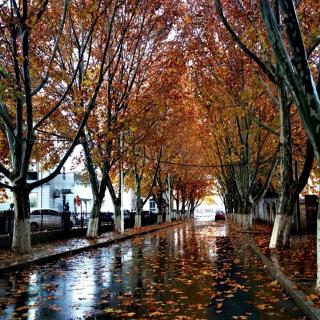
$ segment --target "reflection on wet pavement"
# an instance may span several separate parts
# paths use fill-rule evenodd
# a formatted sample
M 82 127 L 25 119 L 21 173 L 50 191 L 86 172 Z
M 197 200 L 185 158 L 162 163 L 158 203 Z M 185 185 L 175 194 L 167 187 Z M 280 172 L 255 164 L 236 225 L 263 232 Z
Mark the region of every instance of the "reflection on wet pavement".
M 226 225 L 222 222 L 213 222 L 197 223 L 189 222 L 141 237 L 137 237 L 109 247 L 97 249 L 25 270 L 24 272 L 8 273 L 0 278 L 0 319 L 7 319 L 141 319 L 304 319 L 292 302 L 264 271 L 262 267 L 246 264 L 242 265 L 226 235 Z

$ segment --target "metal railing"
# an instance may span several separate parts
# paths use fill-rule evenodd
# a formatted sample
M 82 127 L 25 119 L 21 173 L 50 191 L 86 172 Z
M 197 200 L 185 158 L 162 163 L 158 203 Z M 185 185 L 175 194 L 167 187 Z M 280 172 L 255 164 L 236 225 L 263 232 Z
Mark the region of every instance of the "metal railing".
M 14 211 L 10 210 L 5 210 L 7 211 L 0 211 L 0 235 L 12 234 L 13 232 L 14 215 Z
M 39 232 L 53 230 L 63 230 L 67 232 L 71 229 L 83 229 L 87 228 L 90 215 L 90 213 L 62 212 L 61 213 L 61 222 L 50 224 L 47 214 L 39 214 L 38 216 L 37 223 L 32 222 L 35 220 L 31 219 L 31 233 L 32 232 Z M 12 235 L 13 231 L 14 221 L 14 210 L 7 210 L 5 211 L 0 211 L 0 235 Z M 106 226 L 113 227 L 114 225 L 113 213 L 109 212 L 102 212 L 101 217 L 99 223 L 99 228 Z M 156 214 L 149 212 L 142 212 L 142 226 L 148 225 L 156 223 Z M 126 213 L 124 221 L 125 223 L 125 228 L 133 228 L 135 220 L 135 212 Z

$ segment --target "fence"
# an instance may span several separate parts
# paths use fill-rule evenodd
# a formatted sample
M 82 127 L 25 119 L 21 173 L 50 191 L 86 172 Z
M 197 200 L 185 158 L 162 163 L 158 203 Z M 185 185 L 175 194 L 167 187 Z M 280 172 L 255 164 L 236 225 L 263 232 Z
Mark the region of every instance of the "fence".
M 12 234 L 13 230 L 14 214 L 15 213 L 11 210 L 7 210 L 5 211 L 0 211 L 0 235 L 8 234 Z
M 90 215 L 86 213 L 64 212 L 59 213 L 52 211 L 50 214 L 44 210 L 36 214 L 32 214 L 30 219 L 31 229 L 32 232 L 55 230 L 63 230 L 67 232 L 71 229 L 87 229 L 88 221 Z M 10 210 L 5 211 L 0 211 L 0 235 L 12 235 L 14 222 L 14 211 Z M 114 226 L 113 213 L 109 212 L 102 212 L 99 222 L 99 230 L 112 230 Z M 149 212 L 142 212 L 142 225 L 144 226 L 156 223 L 156 214 Z M 124 224 L 125 228 L 134 228 L 135 214 L 136 213 L 127 211 L 124 217 Z

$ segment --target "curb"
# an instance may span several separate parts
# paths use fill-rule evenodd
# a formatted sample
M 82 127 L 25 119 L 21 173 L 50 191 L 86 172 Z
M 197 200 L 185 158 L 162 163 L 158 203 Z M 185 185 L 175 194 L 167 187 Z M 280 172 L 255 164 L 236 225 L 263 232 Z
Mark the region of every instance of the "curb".
M 112 239 L 108 239 L 104 241 L 99 242 L 72 249 L 67 249 L 64 251 L 47 255 L 22 262 L 10 264 L 9 266 L 0 267 L 0 274 L 7 272 L 9 272 L 21 270 L 35 264 L 40 264 L 52 261 L 64 256 L 73 255 L 92 249 L 111 245 L 120 242 L 127 240 L 136 236 L 146 235 L 146 234 L 150 233 L 171 227 L 181 224 L 189 220 L 183 220 L 185 221 L 173 222 L 168 225 L 160 225 L 155 227 L 155 228 L 139 232 L 134 232 L 130 234 L 125 235 L 119 235 Z
M 313 306 L 313 304 L 311 301 L 307 301 L 305 292 L 297 289 L 297 284 L 290 280 L 266 257 L 254 243 L 250 243 L 251 248 L 258 256 L 264 265 L 275 279 L 283 286 L 288 294 L 292 297 L 296 304 L 300 309 L 300 310 L 304 312 L 307 317 L 313 320 L 320 320 L 320 309 Z

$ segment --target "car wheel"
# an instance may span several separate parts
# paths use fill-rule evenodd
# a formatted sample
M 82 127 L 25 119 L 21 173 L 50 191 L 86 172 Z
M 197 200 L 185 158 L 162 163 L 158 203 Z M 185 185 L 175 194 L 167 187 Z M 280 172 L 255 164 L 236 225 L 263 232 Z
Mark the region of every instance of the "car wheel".
M 34 222 L 32 223 L 31 224 L 31 232 L 34 232 L 38 230 L 39 228 L 38 224 Z

